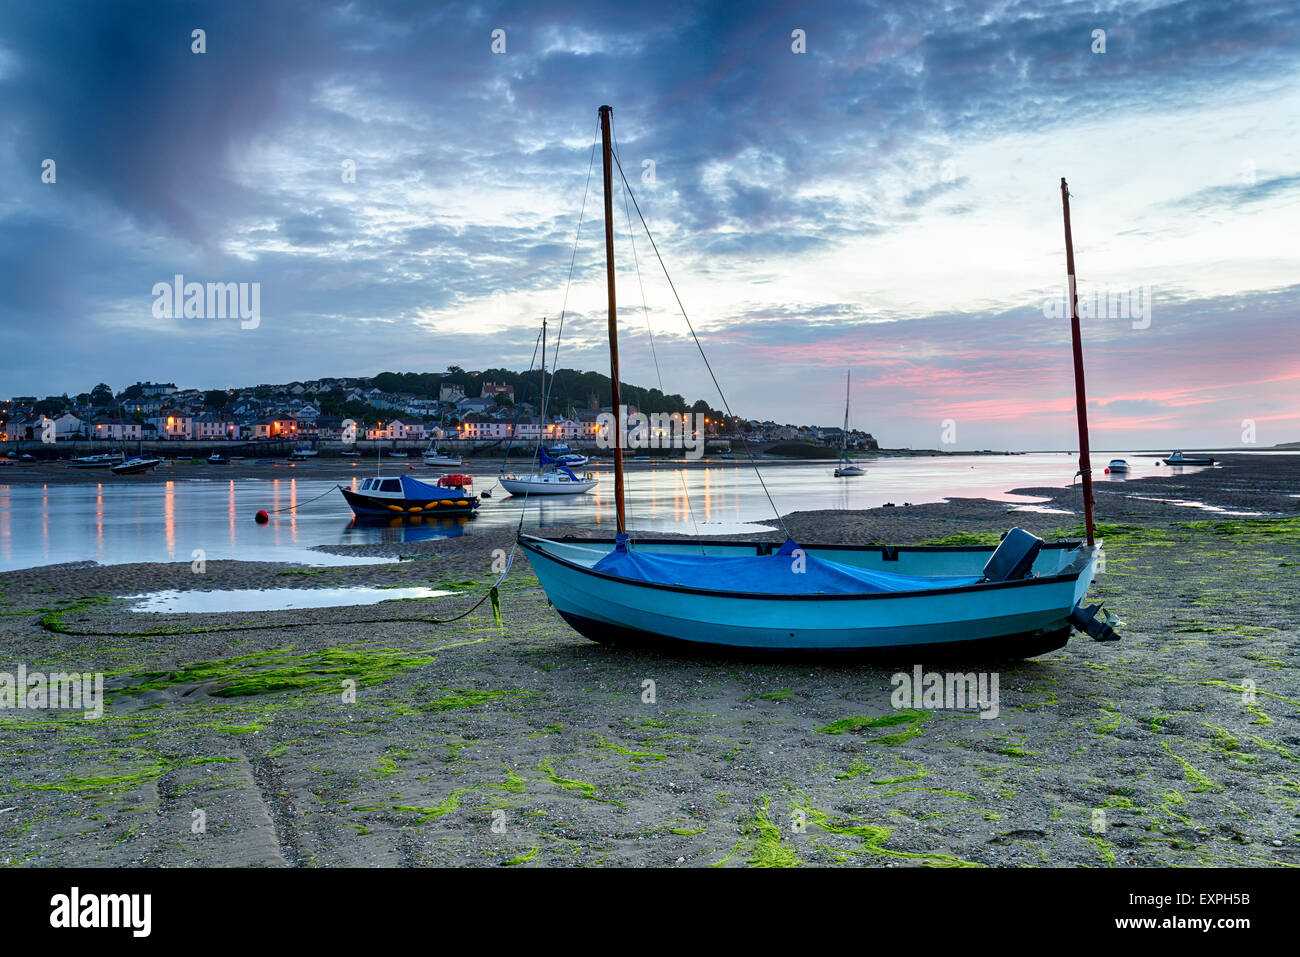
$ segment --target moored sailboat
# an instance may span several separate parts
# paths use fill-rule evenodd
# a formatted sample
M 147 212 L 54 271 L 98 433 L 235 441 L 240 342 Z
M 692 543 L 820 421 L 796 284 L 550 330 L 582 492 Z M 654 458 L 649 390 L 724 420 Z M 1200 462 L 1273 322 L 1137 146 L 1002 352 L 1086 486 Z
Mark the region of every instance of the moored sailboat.
M 110 467 L 124 461 L 124 453 L 102 453 L 72 458 L 68 462 L 68 468 L 84 469 L 103 468 Z
M 834 477 L 856 477 L 861 476 L 865 473 L 860 467 L 853 463 L 848 454 L 849 414 L 851 371 L 846 371 L 846 396 L 842 443 L 839 466 L 834 470 Z
M 116 475 L 137 474 L 156 469 L 163 461 L 157 457 L 138 455 L 110 467 L 110 471 Z
M 502 473 L 498 478 L 499 485 L 513 496 L 548 495 L 570 495 L 588 493 L 599 483 L 592 473 L 584 473 L 580 478 L 564 461 L 550 457 L 539 441 L 537 452 L 537 470 L 529 473 Z M 541 389 L 543 418 L 545 414 L 546 394 L 546 320 L 544 317 L 541 335 Z
M 457 467 L 462 465 L 462 459 L 445 453 L 441 449 L 435 448 L 432 441 L 429 447 L 422 453 L 421 457 L 424 465 L 432 467 Z

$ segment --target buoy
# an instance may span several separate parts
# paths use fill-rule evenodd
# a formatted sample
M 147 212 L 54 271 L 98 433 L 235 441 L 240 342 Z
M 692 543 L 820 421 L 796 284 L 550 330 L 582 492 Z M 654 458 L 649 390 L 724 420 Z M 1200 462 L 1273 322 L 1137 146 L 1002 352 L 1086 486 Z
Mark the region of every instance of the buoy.
M 258 510 L 255 515 L 255 521 L 259 524 L 266 524 L 269 520 L 269 514 L 264 510 Z

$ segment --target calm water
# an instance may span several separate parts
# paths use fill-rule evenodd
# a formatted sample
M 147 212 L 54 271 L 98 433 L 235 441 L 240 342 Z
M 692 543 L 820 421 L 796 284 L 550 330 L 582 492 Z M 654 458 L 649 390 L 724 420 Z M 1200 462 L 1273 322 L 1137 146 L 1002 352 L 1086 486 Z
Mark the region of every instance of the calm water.
M 199 549 L 207 560 L 236 559 L 323 565 L 392 561 L 384 558 L 347 558 L 309 550 L 312 546 L 407 542 L 473 533 L 478 528 L 516 527 L 523 512 L 524 529 L 560 524 L 613 525 L 613 476 L 606 468 L 595 491 L 581 496 L 511 499 L 495 483 L 495 474 L 475 474 L 475 489 L 494 489 L 474 518 L 387 525 L 357 524 L 337 490 L 310 504 L 302 504 L 333 488 L 329 479 L 183 479 L 165 482 L 105 482 L 70 485 L 0 485 L 0 570 L 85 560 L 109 564 L 131 562 L 191 562 Z M 832 463 L 760 462 L 763 477 L 779 512 L 933 502 L 950 497 L 981 497 L 1030 505 L 1037 499 L 1005 494 L 1012 487 L 1069 485 L 1075 470 L 1075 455 L 1037 453 L 1013 456 L 970 456 L 863 459 L 865 477 L 835 480 Z M 662 461 L 653 468 L 637 464 L 627 474 L 627 508 L 632 529 L 722 534 L 755 529 L 754 521 L 774 517 L 752 468 L 740 458 L 689 470 Z M 1131 464 L 1130 478 L 1171 472 L 1147 454 L 1121 453 Z M 300 504 L 300 510 L 282 512 L 266 525 L 255 525 L 253 514 Z M 1098 453 L 1097 481 L 1112 480 L 1099 471 L 1114 453 Z

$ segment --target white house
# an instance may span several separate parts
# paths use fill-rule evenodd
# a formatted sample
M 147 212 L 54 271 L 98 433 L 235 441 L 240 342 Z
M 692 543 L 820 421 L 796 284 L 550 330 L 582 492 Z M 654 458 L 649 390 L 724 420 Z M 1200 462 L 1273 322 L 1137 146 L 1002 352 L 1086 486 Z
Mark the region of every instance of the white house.
M 406 439 L 423 440 L 425 436 L 424 422 L 396 419 L 384 423 L 380 423 L 378 428 L 367 429 L 366 439 Z
M 111 441 L 134 441 L 143 438 L 141 424 L 135 421 L 105 418 L 96 420 L 92 423 L 91 438 L 98 440 Z
M 579 438 L 583 435 L 582 428 L 578 423 L 568 419 L 561 419 L 542 425 L 538 420 L 521 418 L 517 423 L 512 419 L 492 420 L 475 418 L 464 422 L 460 429 L 461 436 L 468 439 L 488 440 L 513 438 L 520 441 L 536 441 L 541 438 L 547 441 L 556 441 Z
M 54 419 L 56 440 L 73 439 L 82 429 L 82 420 L 69 413 L 65 413 Z
M 191 437 L 198 440 L 222 440 L 239 438 L 240 428 L 237 422 L 228 416 L 216 413 L 205 413 L 192 419 Z
M 192 430 L 192 417 L 174 409 L 170 409 L 150 417 L 146 420 L 157 428 L 157 438 L 170 440 L 189 438 Z

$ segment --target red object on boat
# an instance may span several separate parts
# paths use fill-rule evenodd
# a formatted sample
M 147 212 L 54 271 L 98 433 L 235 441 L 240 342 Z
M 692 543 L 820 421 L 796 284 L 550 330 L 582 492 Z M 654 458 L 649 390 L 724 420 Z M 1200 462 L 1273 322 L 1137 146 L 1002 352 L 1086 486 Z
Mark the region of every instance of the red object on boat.
M 259 510 L 255 515 L 255 521 L 259 524 L 266 524 L 269 520 L 269 514 L 264 510 Z
M 468 486 L 473 484 L 472 476 L 460 473 L 442 475 L 437 484 L 440 487 L 447 488 Z

